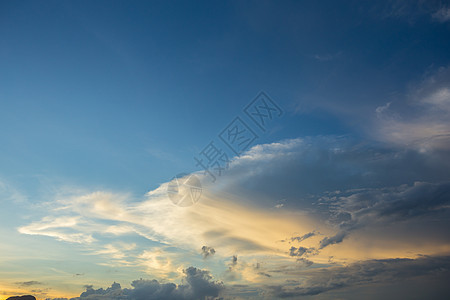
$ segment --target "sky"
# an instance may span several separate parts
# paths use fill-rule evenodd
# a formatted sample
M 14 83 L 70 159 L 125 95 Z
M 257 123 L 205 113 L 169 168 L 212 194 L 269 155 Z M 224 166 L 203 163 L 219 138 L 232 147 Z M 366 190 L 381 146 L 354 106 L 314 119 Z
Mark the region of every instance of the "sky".
M 29 294 L 40 300 L 259 299 L 449 299 L 450 265 L 450 4 L 445 1 L 256 1 L 3 1 L 0 9 L 0 299 Z

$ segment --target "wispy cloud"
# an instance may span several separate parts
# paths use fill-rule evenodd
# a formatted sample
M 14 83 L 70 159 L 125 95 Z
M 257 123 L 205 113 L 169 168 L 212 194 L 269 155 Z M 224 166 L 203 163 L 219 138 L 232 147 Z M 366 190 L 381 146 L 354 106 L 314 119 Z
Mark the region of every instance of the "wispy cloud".
M 398 145 L 412 147 L 425 151 L 435 149 L 450 149 L 450 68 L 446 68 L 441 68 L 436 72 L 428 77 L 411 91 L 407 100 L 408 105 L 401 110 L 395 109 L 391 103 L 376 108 L 377 121 L 373 132 L 378 135 L 378 138 L 393 144 Z
M 450 8 L 445 6 L 444 6 L 434 13 L 432 15 L 433 19 L 434 19 L 442 23 L 450 21 Z
M 323 54 L 316 54 L 312 57 L 315 57 L 313 58 L 320 62 L 325 62 L 334 60 L 339 58 L 340 56 L 341 58 L 342 52 L 340 51 L 335 53 L 329 54 L 331 53 Z
M 37 285 L 41 285 L 44 284 L 38 281 L 34 281 L 33 279 L 33 281 L 17 282 L 17 285 L 22 286 L 30 286 Z

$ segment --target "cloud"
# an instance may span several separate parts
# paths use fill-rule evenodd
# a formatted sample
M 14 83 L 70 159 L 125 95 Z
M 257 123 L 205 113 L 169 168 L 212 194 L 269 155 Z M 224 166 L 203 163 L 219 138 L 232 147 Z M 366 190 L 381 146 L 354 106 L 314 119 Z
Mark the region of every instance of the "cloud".
M 344 239 L 347 234 L 348 233 L 344 231 L 340 231 L 335 235 L 331 237 L 326 237 L 320 241 L 320 245 L 319 249 L 322 249 L 330 245 L 341 243 Z
M 442 23 L 450 21 L 450 8 L 445 6 L 441 8 L 432 15 L 432 18 Z
M 445 220 L 448 216 L 450 205 L 450 182 L 438 183 L 415 182 L 412 186 L 404 185 L 391 188 L 367 189 L 355 191 L 351 191 L 329 198 L 326 197 L 321 200 L 332 206 L 333 219 L 337 223 L 340 230 L 337 234 L 331 237 L 325 237 L 320 243 L 321 249 L 334 244 L 341 243 L 350 232 L 357 229 L 378 224 L 386 224 L 404 221 L 412 221 L 420 217 L 428 217 L 434 220 Z
M 297 261 L 298 262 L 302 263 L 305 267 L 311 267 L 309 266 L 313 265 L 314 262 L 306 258 L 298 258 Z
M 446 238 L 434 239 L 429 232 L 448 235 L 450 177 L 449 164 L 433 151 L 420 151 L 358 141 L 349 136 L 319 136 L 293 139 L 255 146 L 241 156 L 233 159 L 229 170 L 213 184 L 199 173 L 203 188 L 202 200 L 190 207 L 178 207 L 168 199 L 166 182 L 137 201 L 124 194 L 100 191 L 59 198 L 49 204 L 46 216 L 19 228 L 20 233 L 53 236 L 57 239 L 82 245 L 91 253 L 102 257 L 104 266 L 124 266 L 156 276 L 159 281 L 142 283 L 157 294 L 172 289 L 174 295 L 187 287 L 195 294 L 190 284 L 168 285 L 160 279 L 173 281 L 194 260 L 214 266 L 210 269 L 215 278 L 223 279 L 226 285 L 238 283 L 247 285 L 245 293 L 253 293 L 262 286 L 269 284 L 278 285 L 304 271 L 352 263 L 357 259 L 396 257 L 416 257 L 418 253 L 433 255 L 447 252 L 450 244 Z M 437 95 L 425 93 L 431 97 L 419 97 L 423 103 L 445 103 L 445 91 Z M 412 242 L 401 246 L 386 240 L 385 236 L 394 231 L 400 232 L 399 244 L 409 238 Z M 280 240 L 287 237 L 294 247 L 288 250 Z M 119 288 L 122 296 L 131 298 L 129 289 Z M 277 210 L 272 207 L 282 199 L 285 206 Z M 382 251 L 367 251 L 375 246 L 386 245 Z M 201 252 L 204 258 L 215 256 L 210 260 L 200 260 L 199 245 L 203 245 Z M 424 228 L 412 232 L 412 225 Z M 195 281 L 199 279 L 191 274 L 189 278 Z M 132 238 L 134 243 L 122 243 Z M 303 292 L 312 287 L 302 286 Z M 116 293 L 112 286 L 108 293 Z M 94 291 L 96 295 L 106 291 Z M 328 262 L 331 255 L 334 262 Z
M 371 5 L 375 6 L 369 10 L 376 12 L 378 11 L 377 7 L 383 6 L 381 14 L 382 18 L 394 18 L 407 21 L 411 25 L 417 22 L 421 17 L 426 16 L 431 16 L 433 20 L 441 22 L 441 18 L 445 18 L 446 12 L 446 7 L 442 5 L 440 1 L 432 1 L 412 0 L 408 1 L 396 0 L 391 0 L 387 1 L 380 1 Z M 442 13 L 445 16 L 441 16 Z
M 161 283 L 157 280 L 146 280 L 142 279 L 136 280 L 131 283 L 132 288 L 122 288 L 120 284 L 115 282 L 109 287 L 105 289 L 101 288 L 95 289 L 90 285 L 86 286 L 86 291 L 79 296 L 70 300 L 82 300 L 86 299 L 95 300 L 105 299 L 112 300 L 150 300 L 154 299 L 163 300 L 214 299 L 219 296 L 220 292 L 224 289 L 224 285 L 220 282 L 214 281 L 208 270 L 203 270 L 193 267 L 189 267 L 183 271 L 185 275 L 184 280 L 184 284 L 166 283 Z M 56 300 L 62 298 L 54 298 L 50 300 Z
M 324 62 L 330 61 L 339 58 L 342 54 L 342 52 L 340 50 L 339 52 L 331 54 L 330 53 L 326 54 L 316 54 L 313 56 L 317 61 Z
M 433 73 L 428 75 L 424 80 L 411 89 L 407 97 L 407 105 L 403 107 L 394 105 L 397 103 L 388 103 L 375 109 L 377 119 L 374 128 L 372 128 L 373 132 L 377 138 L 393 145 L 410 147 L 424 151 L 450 149 L 450 67 L 442 67 Z
M 391 102 L 386 103 L 385 105 L 377 107 L 375 111 L 378 116 L 379 116 L 384 112 L 388 110 L 391 104 Z
M 316 295 L 334 290 L 363 285 L 386 283 L 397 283 L 404 280 L 420 279 L 429 278 L 433 279 L 440 278 L 447 278 L 450 274 L 450 256 L 441 256 L 437 257 L 423 257 L 415 259 L 405 259 L 401 258 L 378 260 L 369 260 L 355 263 L 350 265 L 316 269 L 309 269 L 307 272 L 303 271 L 299 271 L 298 275 L 306 278 L 300 285 L 292 286 L 287 285 L 271 286 L 268 287 L 273 297 L 282 298 L 294 298 L 304 296 Z
M 292 246 L 289 250 L 289 255 L 291 256 L 295 256 L 300 257 L 304 255 L 313 254 L 314 254 L 317 252 L 315 248 L 298 247 L 298 248 Z
M 210 256 L 214 255 L 216 251 L 215 250 L 214 248 L 206 246 L 203 246 L 201 250 L 202 250 L 202 255 L 204 259 L 205 259 Z
M 292 236 L 291 241 L 294 241 L 301 242 L 311 237 L 316 236 L 316 233 L 314 232 L 311 232 L 307 233 L 301 236 L 293 237 Z
M 104 242 L 111 238 L 136 234 L 164 246 L 169 244 L 182 249 L 198 249 L 198 244 L 207 244 L 221 245 L 220 255 L 228 256 L 237 252 L 257 254 L 278 252 L 276 243 L 280 236 L 292 235 L 292 228 L 301 227 L 302 223 L 308 224 L 308 218 L 298 219 L 294 214 L 281 211 L 275 214 L 271 211 L 245 206 L 239 203 L 237 198 L 218 197 L 210 192 L 205 191 L 203 200 L 192 207 L 186 208 L 175 206 L 168 198 L 163 184 L 161 187 L 151 192 L 140 202 L 130 202 L 121 195 L 107 192 L 95 192 L 56 201 L 46 217 L 18 229 L 20 233 L 55 237 L 62 241 L 84 244 L 95 249 L 95 254 L 109 257 L 116 260 L 121 259 L 140 264 L 147 268 L 149 260 L 139 258 L 148 255 L 141 251 L 136 255 L 140 245 L 134 245 L 137 249 L 133 255 L 122 245 Z M 217 253 L 215 248 L 207 246 L 202 251 L 209 256 Z M 161 270 L 161 266 L 154 264 L 154 271 Z
M 0 177 L 0 201 L 4 203 L 9 203 L 24 204 L 29 205 L 27 197 L 20 192 L 11 184 Z
M 237 255 L 233 255 L 231 265 L 232 266 L 234 267 L 237 263 L 238 258 Z
M 91 243 L 95 240 L 91 234 L 82 233 L 78 232 L 73 232 L 74 229 L 77 229 L 77 225 L 82 221 L 80 217 L 61 217 L 47 216 L 49 217 L 44 217 L 41 221 L 33 223 L 27 226 L 20 227 L 19 230 L 20 233 L 31 235 L 42 235 L 46 236 L 53 237 L 61 241 L 76 243 Z
M 18 282 L 15 284 L 22 286 L 30 286 L 36 285 L 40 285 L 44 284 L 38 281 L 26 281 L 24 282 Z
M 220 291 L 224 286 L 220 283 L 212 281 L 212 277 L 208 271 L 198 269 L 193 267 L 190 267 L 184 271 L 186 275 L 186 282 L 188 283 L 188 287 L 191 291 L 187 293 L 190 297 L 190 299 L 198 299 L 203 298 L 208 296 L 217 297 Z

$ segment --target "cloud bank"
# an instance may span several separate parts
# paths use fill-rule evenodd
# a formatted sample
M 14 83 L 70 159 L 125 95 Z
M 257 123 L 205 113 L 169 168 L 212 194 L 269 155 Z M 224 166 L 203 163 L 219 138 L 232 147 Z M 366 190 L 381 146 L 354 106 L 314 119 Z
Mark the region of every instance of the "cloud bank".
M 109 287 L 105 289 L 101 288 L 95 290 L 91 285 L 86 287 L 86 291 L 82 293 L 79 297 L 71 298 L 70 300 L 99 300 L 103 299 L 114 300 L 150 300 L 154 299 L 167 300 L 210 299 L 216 299 L 224 288 L 223 284 L 217 281 L 213 281 L 212 277 L 208 271 L 198 269 L 194 267 L 190 267 L 184 270 L 185 277 L 184 278 L 185 284 L 178 285 L 174 283 L 161 283 L 156 280 L 136 280 L 131 283 L 132 288 L 122 288 L 119 283 L 114 283 Z M 67 298 L 49 298 L 46 300 L 68 300 Z

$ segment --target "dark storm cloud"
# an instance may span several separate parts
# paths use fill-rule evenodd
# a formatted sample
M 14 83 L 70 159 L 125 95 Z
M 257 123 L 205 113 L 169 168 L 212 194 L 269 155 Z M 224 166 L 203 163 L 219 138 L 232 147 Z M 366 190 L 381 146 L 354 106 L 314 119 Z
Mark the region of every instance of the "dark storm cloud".
M 450 256 L 443 256 L 441 257 L 423 257 L 416 259 L 395 259 L 371 260 L 355 263 L 348 266 L 343 266 L 320 269 L 309 269 L 307 272 L 299 273 L 299 276 L 305 276 L 306 280 L 300 285 L 288 287 L 289 286 L 269 286 L 268 288 L 274 297 L 281 298 L 297 298 L 303 296 L 317 295 L 329 291 L 362 285 L 366 285 L 384 283 L 395 283 L 403 280 L 420 279 L 426 278 L 431 279 L 447 278 L 450 274 Z
M 109 287 L 105 289 L 95 289 L 90 285 L 86 286 L 86 291 L 79 296 L 70 300 L 107 300 L 150 300 L 154 299 L 165 300 L 211 299 L 215 299 L 224 288 L 222 282 L 213 281 L 212 277 L 208 271 L 198 269 L 194 267 L 190 267 L 184 270 L 185 276 L 184 280 L 186 284 L 177 285 L 173 283 L 161 283 L 156 280 L 136 280 L 131 283 L 132 289 L 127 288 L 123 289 L 119 283 L 114 283 Z

